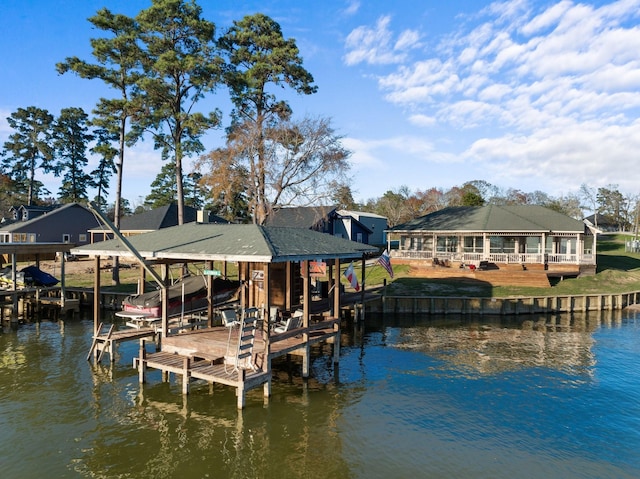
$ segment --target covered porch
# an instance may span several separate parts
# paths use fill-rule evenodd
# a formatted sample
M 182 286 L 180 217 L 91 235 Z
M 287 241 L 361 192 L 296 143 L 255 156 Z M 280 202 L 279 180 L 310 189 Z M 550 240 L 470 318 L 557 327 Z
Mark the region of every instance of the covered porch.
M 557 233 L 497 232 L 493 233 L 481 232 L 470 233 L 466 232 L 415 232 L 404 232 L 399 235 L 399 248 L 391 251 L 391 256 L 398 259 L 416 260 L 414 259 L 456 263 L 480 267 L 483 262 L 497 264 L 543 265 L 550 267 L 557 265 L 596 265 L 596 243 L 593 236 L 582 233 Z

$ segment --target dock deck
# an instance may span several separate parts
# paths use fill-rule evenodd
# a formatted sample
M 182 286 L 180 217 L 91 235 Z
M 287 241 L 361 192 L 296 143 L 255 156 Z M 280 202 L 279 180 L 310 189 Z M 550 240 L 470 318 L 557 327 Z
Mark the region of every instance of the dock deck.
M 248 367 L 238 366 L 237 360 L 238 329 L 219 326 L 170 335 L 162 339 L 161 352 L 148 353 L 142 340 L 139 357 L 134 359 L 134 367 L 138 369 L 140 382 L 146 382 L 146 369 L 150 368 L 162 371 L 164 380 L 168 380 L 171 373 L 182 377 L 182 394 L 188 394 L 190 379 L 198 379 L 237 388 L 238 408 L 243 408 L 245 403 L 245 392 L 263 385 L 266 398 L 271 394 L 271 361 L 276 358 L 288 354 L 303 356 L 303 375 L 309 375 L 309 364 L 310 346 L 317 343 L 325 342 L 334 344 L 334 362 L 338 361 L 339 349 L 340 321 L 335 318 L 325 318 L 312 322 L 309 326 L 266 337 L 266 331 L 256 329 L 252 338 L 251 358 Z

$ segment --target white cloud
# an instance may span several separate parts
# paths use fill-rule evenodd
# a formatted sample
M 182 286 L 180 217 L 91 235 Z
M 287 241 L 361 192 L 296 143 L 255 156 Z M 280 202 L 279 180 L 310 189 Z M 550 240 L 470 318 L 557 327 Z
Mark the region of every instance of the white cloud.
M 412 125 L 424 127 L 438 126 L 440 142 L 459 145 L 461 157 L 479 163 L 496 178 L 545 181 L 566 187 L 567 183 L 593 182 L 632 185 L 640 182 L 637 158 L 640 144 L 640 86 L 640 0 L 618 0 L 604 5 L 566 0 L 542 7 L 534 1 L 512 0 L 492 4 L 476 16 L 445 36 L 434 49 L 412 51 L 413 59 L 397 56 L 396 60 L 404 59 L 394 70 L 378 77 L 378 85 L 388 101 L 407 110 L 407 121 Z M 362 27 L 363 31 L 378 33 L 378 46 L 389 47 L 391 35 L 388 16 L 373 29 Z M 437 150 L 426 148 L 425 153 L 432 159 L 438 155 Z
M 410 115 L 409 120 L 412 124 L 422 127 L 428 127 L 432 126 L 436 124 L 436 119 L 433 117 L 421 114 Z
M 538 33 L 550 27 L 559 21 L 571 5 L 571 1 L 562 1 L 557 4 L 544 11 L 532 19 L 525 25 L 521 29 L 522 33 L 529 36 Z
M 619 184 L 626 191 L 637 191 L 637 152 L 640 147 L 640 121 L 636 121 L 627 126 L 613 125 L 603 127 L 599 121 L 566 124 L 559 128 L 541 129 L 530 135 L 507 135 L 500 137 L 478 139 L 462 154 L 467 161 L 481 161 L 494 178 L 499 178 L 511 182 L 527 180 L 533 183 L 552 184 L 560 191 L 567 188 L 567 178 L 571 178 L 572 184 Z
M 399 63 L 405 60 L 408 51 L 419 46 L 420 34 L 415 30 L 406 30 L 400 33 L 394 42 L 393 35 L 389 28 L 391 17 L 387 15 L 379 18 L 374 28 L 363 26 L 355 28 L 346 38 L 345 45 L 347 52 L 343 59 L 347 65 L 355 65 L 361 63 L 366 63 L 374 65 L 379 65 Z
M 355 15 L 359 10 L 361 5 L 360 1 L 356 0 L 352 0 L 348 2 L 346 3 L 348 3 L 346 7 L 343 11 L 345 15 L 350 16 Z

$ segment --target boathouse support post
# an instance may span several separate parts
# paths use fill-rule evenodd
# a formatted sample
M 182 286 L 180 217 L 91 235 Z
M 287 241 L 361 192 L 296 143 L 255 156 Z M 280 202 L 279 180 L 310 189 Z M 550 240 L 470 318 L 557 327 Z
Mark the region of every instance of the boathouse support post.
M 311 288 L 311 283 L 310 264 L 309 260 L 304 260 L 304 265 L 303 269 L 304 273 L 303 284 L 303 328 L 308 331 L 310 315 L 311 313 L 311 296 L 310 292 Z M 302 377 L 306 378 L 309 377 L 310 371 L 310 353 L 308 332 L 303 333 L 303 340 L 304 348 L 302 370 Z
M 146 354 L 145 341 L 143 337 L 140 341 L 139 357 L 138 362 L 139 383 L 142 384 L 146 382 Z
M 361 283 L 362 281 L 361 294 L 362 313 L 361 317 L 357 318 L 359 320 L 364 320 L 364 311 L 365 293 L 366 285 L 365 281 L 366 265 L 366 261 L 364 255 L 362 256 L 361 265 Z
M 340 323 L 336 322 L 334 325 L 334 330 L 335 332 L 333 346 L 333 362 L 335 366 L 339 363 L 340 349 L 341 345 L 340 338 Z
M 189 392 L 190 374 L 190 364 L 191 358 L 187 357 L 183 357 L 183 363 L 182 386 L 182 394 L 186 396 Z
M 333 288 L 334 293 L 333 300 L 333 317 L 340 318 L 341 297 L 340 284 L 340 259 L 336 257 L 334 261 Z
M 11 275 L 12 285 L 12 300 L 11 323 L 18 323 L 18 304 L 17 281 L 17 261 L 16 254 L 12 253 L 11 257 L 12 261 L 12 271 Z
M 65 312 L 66 289 L 65 282 L 64 277 L 65 279 L 65 256 L 64 251 L 61 255 L 61 269 L 60 273 L 61 277 L 61 295 L 60 302 L 61 310 Z
M 214 287 L 213 289 L 214 282 L 214 277 L 210 274 L 206 276 L 207 280 L 207 299 L 208 297 L 207 305 L 207 309 L 208 327 L 213 327 L 214 317 L 213 309 L 214 297 Z M 207 260 L 205 263 L 205 269 L 209 270 L 213 270 L 214 265 L 213 261 Z
M 263 395 L 266 399 L 271 396 L 271 376 L 272 378 L 271 369 L 271 360 L 268 347 L 267 349 L 266 347 L 265 352 L 266 357 L 265 358 L 266 370 L 268 373 L 268 377 L 267 381 L 263 384 Z
M 99 332 L 99 325 L 101 324 L 100 311 L 100 301 L 101 303 L 100 292 L 101 287 L 100 280 L 100 257 L 98 254 L 94 259 L 94 298 L 93 302 L 94 330 L 94 335 L 97 335 Z
M 162 282 L 161 295 L 161 307 L 162 325 L 161 338 L 166 338 L 168 333 L 168 298 L 167 289 L 169 268 L 167 264 L 163 263 L 161 266 L 161 278 Z
M 138 281 L 137 294 L 143 294 L 145 291 L 146 273 L 146 269 L 141 267 Z
M 293 290 L 292 283 L 293 285 L 292 277 L 293 273 L 292 263 L 289 261 L 286 262 L 285 281 L 285 301 L 284 310 L 291 310 L 293 302 L 292 299 L 293 294 Z
M 238 386 L 236 390 L 237 400 L 237 409 L 243 409 L 245 405 L 246 395 L 245 382 L 246 377 L 246 373 L 245 369 L 238 369 Z

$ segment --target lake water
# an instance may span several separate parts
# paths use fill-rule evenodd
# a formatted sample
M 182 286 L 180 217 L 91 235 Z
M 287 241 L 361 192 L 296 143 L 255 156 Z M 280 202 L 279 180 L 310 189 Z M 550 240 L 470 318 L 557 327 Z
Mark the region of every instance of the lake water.
M 622 313 L 588 315 L 508 318 L 456 317 L 366 317 L 365 326 L 345 326 L 339 371 L 333 371 L 328 348 L 315 351 L 311 379 L 302 381 L 298 360 L 278 362 L 272 397 L 265 406 L 261 389 L 249 392 L 246 409 L 237 411 L 234 391 L 218 385 L 211 395 L 208 384 L 193 383 L 190 395 L 183 399 L 178 382 L 162 383 L 158 372 L 149 373 L 149 382 L 141 388 L 131 364 L 138 344 L 120 344 L 116 364 L 94 364 L 85 360 L 91 341 L 92 320 L 80 318 L 57 322 L 48 321 L 3 328 L 0 337 L 0 478 L 57 478 L 451 478 L 640 478 L 640 316 Z

